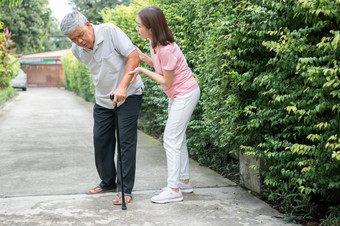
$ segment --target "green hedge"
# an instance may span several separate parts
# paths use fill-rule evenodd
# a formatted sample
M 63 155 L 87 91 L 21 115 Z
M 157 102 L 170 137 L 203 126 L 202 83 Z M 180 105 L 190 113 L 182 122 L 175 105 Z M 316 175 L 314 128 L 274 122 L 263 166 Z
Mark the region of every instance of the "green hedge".
M 11 87 L 6 87 L 8 88 L 1 88 L 0 91 L 0 108 L 3 105 L 9 100 L 15 96 L 16 96 L 17 93 L 16 90 Z
M 64 74 L 64 80 L 65 86 L 67 89 L 72 91 L 83 98 L 88 101 L 94 102 L 95 98 L 94 95 L 95 91 L 91 75 L 87 67 L 76 59 L 71 52 L 67 52 L 62 58 L 62 63 Z
M 7 27 L 3 28 L 3 22 L 0 21 L 0 75 L 0 90 L 9 88 L 11 79 L 18 75 L 20 67 L 20 64 L 17 59 L 13 56 L 16 49 L 14 47 L 13 49 L 14 43 L 11 39 L 13 36 Z
M 4 104 L 9 100 L 16 95 L 16 90 L 12 88 L 10 84 L 11 80 L 19 73 L 20 65 L 17 59 L 13 56 L 15 49 L 12 49 L 13 43 L 10 37 L 12 37 L 7 28 L 3 29 L 4 30 L 0 32 L 0 106 Z M 3 24 L 0 20 L 0 29 L 3 28 Z
M 170 27 L 198 81 L 202 91 L 201 99 L 188 128 L 188 145 L 192 157 L 225 175 L 229 167 L 227 163 L 230 153 L 243 152 L 263 160 L 265 168 L 260 169 L 264 195 L 275 202 L 281 210 L 301 218 L 316 217 L 316 202 L 329 205 L 325 201 L 330 190 L 340 188 L 340 83 L 339 79 L 340 39 L 339 28 L 340 12 L 339 1 L 331 0 L 264 0 L 242 1 L 214 0 L 155 0 L 153 1 L 134 1 L 129 7 L 119 6 L 115 9 L 106 9 L 101 13 L 105 21 L 114 23 L 123 29 L 136 45 L 146 53 L 148 52 L 148 41 L 138 38 L 134 24 L 137 11 L 147 5 L 157 4 L 164 10 Z M 165 125 L 167 100 L 159 85 L 144 76 L 145 85 L 140 126 L 150 133 L 160 135 Z
M 340 38 L 339 31 L 340 1 L 305 0 L 297 1 L 261 1 L 230 1 L 212 0 L 206 1 L 159 1 L 162 8 L 164 8 L 172 30 L 199 80 L 202 90 L 201 107 L 195 120 L 190 127 L 192 135 L 189 140 L 190 153 L 200 161 L 219 170 L 230 152 L 242 151 L 264 161 L 265 168 L 261 170 L 264 194 L 279 204 L 279 208 L 294 215 L 306 216 L 313 213 L 315 207 L 313 203 L 318 195 L 325 197 L 330 189 L 340 189 L 340 136 L 340 110 L 339 106 L 340 92 L 339 69 L 340 50 L 339 45 Z

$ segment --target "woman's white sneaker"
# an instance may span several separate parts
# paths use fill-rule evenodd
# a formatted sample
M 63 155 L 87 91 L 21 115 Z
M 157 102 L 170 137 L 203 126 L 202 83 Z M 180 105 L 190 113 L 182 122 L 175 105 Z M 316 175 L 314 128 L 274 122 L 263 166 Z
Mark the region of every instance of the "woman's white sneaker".
M 181 190 L 178 191 L 180 192 L 176 192 L 171 189 L 168 187 L 164 189 L 163 190 L 159 195 L 158 195 L 151 198 L 151 201 L 155 203 L 165 203 L 172 202 L 181 201 L 183 200 L 183 196 Z
M 179 188 L 182 192 L 183 193 L 191 193 L 193 192 L 193 188 L 190 182 L 188 184 L 182 183 L 184 182 L 179 182 Z M 163 186 L 162 191 L 164 191 L 169 187 L 164 187 Z
M 179 189 L 184 193 L 191 193 L 193 192 L 193 188 L 190 182 L 187 184 L 184 183 L 180 181 L 179 184 Z

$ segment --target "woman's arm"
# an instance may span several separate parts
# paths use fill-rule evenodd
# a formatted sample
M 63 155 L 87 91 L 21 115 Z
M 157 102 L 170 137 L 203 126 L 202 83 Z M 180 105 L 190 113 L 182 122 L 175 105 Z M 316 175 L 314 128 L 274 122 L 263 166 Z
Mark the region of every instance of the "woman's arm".
M 136 45 L 135 48 L 137 51 L 140 58 L 140 60 L 141 60 L 148 64 L 149 66 L 153 67 L 153 63 L 151 58 L 142 52 L 141 51 Z
M 159 74 L 146 69 L 145 68 L 137 67 L 136 69 L 128 73 L 133 75 L 133 79 L 140 73 L 142 73 L 146 75 L 158 83 L 165 86 L 170 87 L 173 83 L 173 77 L 174 71 L 172 70 L 164 70 L 163 68 L 163 75 L 161 75 Z

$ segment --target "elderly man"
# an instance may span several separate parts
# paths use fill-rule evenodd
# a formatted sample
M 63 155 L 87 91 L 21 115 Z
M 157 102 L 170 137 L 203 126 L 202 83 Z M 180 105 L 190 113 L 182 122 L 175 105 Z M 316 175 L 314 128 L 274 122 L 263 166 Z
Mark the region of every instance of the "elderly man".
M 95 187 L 90 189 L 88 194 L 93 194 L 115 190 L 120 182 L 119 177 L 116 183 L 116 167 L 114 162 L 115 144 L 114 108 L 117 102 L 120 133 L 121 149 L 123 168 L 124 190 L 126 203 L 130 202 L 133 196 L 131 196 L 135 178 L 137 131 L 137 121 L 142 99 L 143 83 L 139 76 L 131 83 L 132 76 L 127 74 L 138 66 L 140 60 L 138 54 L 131 41 L 123 31 L 118 27 L 112 24 L 106 23 L 99 25 L 94 25 L 90 23 L 84 15 L 77 11 L 73 11 L 65 16 L 62 21 L 60 27 L 62 33 L 68 37 L 73 42 L 72 49 L 73 54 L 79 61 L 84 63 L 90 70 L 95 88 L 95 98 L 96 102 L 93 109 L 94 125 L 93 131 L 95 155 L 95 163 L 101 182 Z M 112 204 L 122 204 L 120 186 L 118 186 L 118 192 Z M 110 100 L 110 94 L 114 95 L 113 101 Z

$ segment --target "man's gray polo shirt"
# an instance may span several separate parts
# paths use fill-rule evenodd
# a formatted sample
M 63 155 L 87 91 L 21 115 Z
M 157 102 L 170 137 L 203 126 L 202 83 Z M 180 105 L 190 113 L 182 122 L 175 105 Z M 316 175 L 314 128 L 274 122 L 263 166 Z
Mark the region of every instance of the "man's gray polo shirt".
M 74 55 L 79 61 L 84 63 L 90 70 L 95 88 L 95 95 L 96 103 L 101 106 L 110 109 L 114 108 L 109 96 L 117 87 L 123 76 L 128 55 L 134 50 L 134 46 L 131 41 L 123 31 L 118 27 L 109 23 L 99 25 L 92 25 L 93 29 L 94 29 L 95 39 L 93 50 L 77 46 L 74 42 L 72 46 L 72 51 Z M 134 82 L 129 85 L 127 89 L 127 96 L 134 95 L 141 95 L 144 88 L 143 82 L 139 75 L 138 75 Z M 123 104 L 124 100 L 117 104 L 119 105 Z

